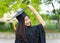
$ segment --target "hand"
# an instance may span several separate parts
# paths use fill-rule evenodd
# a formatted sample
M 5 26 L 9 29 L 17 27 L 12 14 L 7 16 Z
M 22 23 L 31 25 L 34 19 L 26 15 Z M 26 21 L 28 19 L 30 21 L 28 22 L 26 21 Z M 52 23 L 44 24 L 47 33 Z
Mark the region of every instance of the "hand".
M 10 21 L 12 19 L 7 19 L 7 21 Z
M 31 5 L 27 5 L 28 8 L 32 11 L 34 11 L 35 10 L 33 6 Z

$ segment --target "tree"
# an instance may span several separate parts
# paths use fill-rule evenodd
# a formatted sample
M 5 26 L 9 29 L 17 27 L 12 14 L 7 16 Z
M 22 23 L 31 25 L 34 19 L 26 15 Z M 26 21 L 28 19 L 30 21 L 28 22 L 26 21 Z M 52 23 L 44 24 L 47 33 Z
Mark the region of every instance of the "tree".
M 53 10 L 52 12 L 55 14 L 57 21 L 58 28 L 60 29 L 60 10 L 59 12 L 60 8 L 59 9 L 55 9 L 53 2 L 52 3 L 53 0 L 44 0 L 44 3 L 48 5 L 51 4 L 52 4 Z M 54 0 L 56 1 L 59 3 L 60 3 L 60 0 Z
M 0 17 L 2 17 L 5 12 L 10 12 L 12 10 L 16 11 L 17 9 L 22 8 L 26 8 L 28 4 L 29 4 L 33 5 L 35 9 L 39 12 L 40 10 L 39 6 L 41 3 L 42 5 L 41 0 L 0 0 L 1 4 L 0 2 L 0 9 L 1 13 L 0 11 Z M 32 20 L 31 21 L 33 25 L 38 23 L 37 19 L 33 13 L 31 13 L 29 9 L 26 9 L 25 12 L 29 15 Z M 34 19 L 33 17 L 34 15 Z M 33 21 L 34 21 L 34 22 L 33 23 Z
M 9 7 L 12 3 L 13 5 L 13 2 L 16 0 L 0 0 L 0 17 L 2 17 L 5 12 L 10 11 L 11 8 Z

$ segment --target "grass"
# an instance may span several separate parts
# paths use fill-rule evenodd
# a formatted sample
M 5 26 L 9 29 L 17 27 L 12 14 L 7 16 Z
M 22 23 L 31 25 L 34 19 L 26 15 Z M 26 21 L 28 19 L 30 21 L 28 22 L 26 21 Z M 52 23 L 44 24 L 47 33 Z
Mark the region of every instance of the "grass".
M 14 31 L 12 23 L 8 23 L 0 22 L 0 32 L 14 32 Z M 58 29 L 56 23 L 46 23 L 46 32 L 60 32 L 60 29 Z
M 47 32 L 59 32 L 60 34 L 60 29 L 58 29 L 58 27 L 56 23 L 47 23 L 46 28 Z
M 5 29 L 7 30 L 4 29 L 2 30 L 0 30 L 0 32 L 14 32 L 14 30 L 13 30 L 7 29 L 9 30 Z

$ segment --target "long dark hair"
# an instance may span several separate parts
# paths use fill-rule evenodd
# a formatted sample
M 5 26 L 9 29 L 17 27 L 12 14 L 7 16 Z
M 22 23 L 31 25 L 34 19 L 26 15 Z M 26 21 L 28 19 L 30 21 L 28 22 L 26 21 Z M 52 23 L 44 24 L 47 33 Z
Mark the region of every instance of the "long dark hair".
M 25 24 L 24 20 L 25 16 L 27 16 L 25 12 L 24 11 L 21 15 L 16 17 L 18 21 L 18 25 L 16 31 L 16 37 L 20 39 L 20 40 L 27 41 L 26 35 L 25 32 Z

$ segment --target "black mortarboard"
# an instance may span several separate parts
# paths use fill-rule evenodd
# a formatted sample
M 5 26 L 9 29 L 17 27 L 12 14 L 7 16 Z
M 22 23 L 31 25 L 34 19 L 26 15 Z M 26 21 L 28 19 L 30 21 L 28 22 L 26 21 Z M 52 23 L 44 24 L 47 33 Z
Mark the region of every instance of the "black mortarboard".
M 26 9 L 20 9 L 18 10 L 17 10 L 16 14 L 9 20 L 11 20 L 16 17 L 17 19 L 23 16 L 24 18 L 26 15 L 27 14 L 23 11 Z

